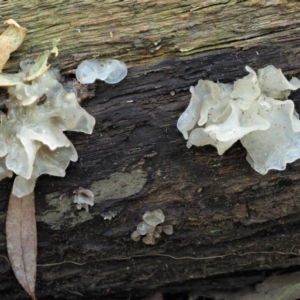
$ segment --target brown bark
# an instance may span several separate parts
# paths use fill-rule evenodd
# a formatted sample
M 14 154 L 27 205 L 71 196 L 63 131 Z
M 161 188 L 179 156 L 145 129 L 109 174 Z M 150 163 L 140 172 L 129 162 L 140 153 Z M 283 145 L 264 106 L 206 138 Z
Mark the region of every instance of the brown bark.
M 273 171 L 264 176 L 257 174 L 245 160 L 246 152 L 238 142 L 221 157 L 213 147 L 187 149 L 183 138 L 176 128 L 177 119 L 187 105 L 190 97 L 188 89 L 201 78 L 224 82 L 230 82 L 246 74 L 243 66 L 248 65 L 255 69 L 271 64 L 283 69 L 286 76 L 299 76 L 300 6 L 297 1 L 147 1 L 56 1 L 38 2 L 17 7 L 10 2 L 0 4 L 2 22 L 11 16 L 30 31 L 21 50 L 12 55 L 11 69 L 15 68 L 20 58 L 31 57 L 45 49 L 54 37 L 61 37 L 59 62 L 65 74 L 72 72 L 81 59 L 95 56 L 120 58 L 131 66 L 128 76 L 119 84 L 112 87 L 98 81 L 95 85 L 95 97 L 82 104 L 96 118 L 97 123 L 92 136 L 76 133 L 68 134 L 79 153 L 79 160 L 68 168 L 66 178 L 43 176 L 38 179 L 36 190 L 38 229 L 38 268 L 36 293 L 39 300 L 54 296 L 71 299 L 90 298 L 124 299 L 129 295 L 142 295 L 159 288 L 165 292 L 180 292 L 198 289 L 200 281 L 203 291 L 212 289 L 210 278 L 214 275 L 224 276 L 234 271 L 248 275 L 228 282 L 222 277 L 217 281 L 230 288 L 258 282 L 265 276 L 262 272 L 283 268 L 296 267 L 299 263 L 300 238 L 298 232 L 300 217 L 299 190 L 298 186 L 300 166 L 299 161 L 289 165 L 284 172 Z M 13 299 L 25 297 L 5 259 L 5 216 L 12 179 L 1 181 L 0 222 L 0 294 L 3 299 Z M 156 209 L 161 208 L 167 217 L 165 223 L 174 225 L 174 235 L 164 235 L 154 247 L 131 241 L 130 235 L 146 210 Z M 72 202 L 74 190 L 81 186 L 95 192 L 95 206 L 88 212 L 78 211 Z M 300 93 L 296 92 L 291 96 L 299 109 Z M 111 221 L 103 219 L 109 213 L 117 214 Z

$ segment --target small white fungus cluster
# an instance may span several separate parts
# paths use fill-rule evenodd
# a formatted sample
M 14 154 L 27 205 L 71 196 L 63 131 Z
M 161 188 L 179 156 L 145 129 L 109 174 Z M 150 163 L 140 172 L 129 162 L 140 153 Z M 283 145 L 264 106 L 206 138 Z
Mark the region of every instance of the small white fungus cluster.
M 73 203 L 77 203 L 76 207 L 77 207 L 78 210 L 81 210 L 83 208 L 87 211 L 85 212 L 89 212 L 89 206 L 94 206 L 94 193 L 90 190 L 80 187 L 75 191 L 74 192 L 74 198 Z
M 79 105 L 75 94 L 67 92 L 59 81 L 60 79 L 59 71 L 55 69 L 50 69 L 36 79 L 30 82 L 20 82 L 15 85 L 8 88 L 9 98 L 3 101 L 2 106 L 7 112 L 0 111 L 0 180 L 6 177 L 11 177 L 14 172 L 17 176 L 15 180 L 12 192 L 18 197 L 26 195 L 33 191 L 37 177 L 43 174 L 47 174 L 55 176 L 65 176 L 65 171 L 70 161 L 76 161 L 78 157 L 75 149 L 73 145 L 63 132 L 67 130 L 89 133 L 91 134 L 96 120 L 90 115 Z M 30 68 L 30 64 L 22 62 L 21 64 L 22 72 L 26 72 L 26 68 Z
M 137 241 L 138 241 L 142 238 L 140 237 L 143 236 L 142 241 L 146 244 L 151 245 L 155 245 L 156 243 L 156 239 L 160 238 L 161 237 L 161 233 L 163 232 L 168 235 L 174 234 L 173 233 L 173 226 L 171 225 L 165 225 L 163 226 L 158 224 L 164 223 L 165 217 L 161 209 L 156 209 L 156 210 L 144 212 L 146 213 L 143 216 L 143 221 L 138 224 L 136 229 L 131 235 L 132 240 Z
M 249 74 L 243 78 L 236 81 L 232 84 L 215 83 L 207 80 L 200 80 L 196 86 L 189 87 L 192 95 L 189 105 L 178 121 L 177 126 L 187 140 L 187 146 L 202 146 L 210 144 L 216 147 L 220 156 L 239 139 L 248 152 L 247 160 L 254 169 L 261 174 L 265 174 L 271 169 L 281 170 L 285 169 L 287 163 L 293 162 L 300 157 L 300 124 L 299 115 L 295 110 L 293 101 L 287 99 L 291 91 L 300 88 L 300 82 L 296 77 L 288 81 L 279 69 L 271 66 L 258 70 L 258 76 L 250 67 L 245 66 Z
M 80 64 L 76 70 L 76 77 L 79 82 L 83 84 L 88 84 L 93 83 L 97 79 L 104 81 L 109 84 L 114 84 L 119 82 L 125 78 L 127 74 L 127 68 L 126 64 L 120 61 L 113 59 L 109 60 L 100 60 L 102 61 L 94 60 L 85 60 Z

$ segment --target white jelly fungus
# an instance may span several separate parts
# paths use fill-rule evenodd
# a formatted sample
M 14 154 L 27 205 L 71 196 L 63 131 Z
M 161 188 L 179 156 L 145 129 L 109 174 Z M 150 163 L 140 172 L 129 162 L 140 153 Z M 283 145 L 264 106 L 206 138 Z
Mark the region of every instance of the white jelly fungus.
M 155 209 L 157 210 L 149 211 L 145 212 L 143 216 L 143 221 L 138 224 L 136 229 L 131 235 L 131 239 L 136 242 L 140 240 L 142 235 L 143 236 L 142 241 L 146 244 L 151 245 L 155 245 L 156 243 L 156 239 L 160 238 L 162 232 L 169 235 L 173 234 L 173 226 L 171 225 L 165 225 L 163 226 L 158 224 L 164 223 L 165 217 L 161 209 Z
M 143 216 L 143 218 L 144 222 L 145 222 L 154 227 L 155 227 L 159 224 L 164 222 L 165 217 L 161 209 L 156 209 L 158 210 L 151 211 L 147 211 Z
M 83 208 L 87 211 L 85 212 L 89 212 L 89 206 L 93 206 L 94 204 L 94 193 L 90 190 L 80 187 L 73 193 L 75 194 L 74 197 L 73 203 L 77 203 L 77 205 L 76 206 L 79 211 L 82 207 Z
M 70 161 L 76 161 L 78 158 L 77 153 L 73 145 L 63 132 L 67 130 L 92 133 L 93 127 L 95 123 L 95 119 L 90 115 L 79 105 L 75 94 L 67 92 L 59 81 L 60 77 L 58 70 L 51 69 L 30 83 L 18 83 L 16 86 L 8 88 L 9 96 L 3 103 L 7 109 L 7 114 L 1 112 L 1 121 L 0 132 L 2 148 L 0 160 L 1 169 L 0 174 L 1 179 L 12 174 L 13 171 L 17 176 L 14 183 L 13 192 L 18 198 L 28 194 L 33 191 L 37 177 L 43 174 L 47 174 L 57 176 L 65 176 L 65 170 Z M 43 102 L 38 101 L 43 97 Z
M 102 80 L 109 84 L 114 84 L 119 82 L 125 78 L 127 74 L 127 68 L 126 64 L 117 60 L 114 59 L 110 60 L 100 60 L 102 61 L 94 60 L 85 60 L 80 64 L 76 70 L 76 77 L 79 82 L 83 84 L 88 84 L 92 83 L 97 79 Z
M 299 115 L 295 110 L 293 101 L 287 99 L 291 91 L 300 88 L 300 82 L 296 77 L 288 81 L 280 70 L 271 65 L 258 70 L 258 76 L 249 66 L 245 66 L 249 74 L 231 84 L 216 83 L 206 80 L 200 80 L 195 87 L 190 87 L 191 97 L 190 104 L 178 120 L 177 126 L 187 140 L 187 146 L 202 146 L 210 144 L 217 148 L 220 156 L 239 139 L 247 151 L 247 160 L 254 169 L 261 174 L 265 174 L 271 169 L 282 170 L 286 168 L 286 164 L 294 161 L 300 157 L 300 124 Z
M 8 87 L 8 97 L 0 103 L 2 109 L 0 113 L 0 180 L 6 177 L 11 177 L 15 172 L 16 176 L 11 193 L 20 198 L 32 192 L 37 178 L 44 173 L 55 176 L 65 176 L 65 171 L 70 161 L 75 161 L 79 158 L 73 145 L 63 132 L 68 130 L 84 132 L 91 134 L 96 120 L 79 105 L 75 94 L 66 90 L 61 84 L 59 70 L 50 68 L 47 61 L 51 53 L 58 54 L 56 45 L 59 41 L 55 40 L 51 51 L 46 51 L 35 61 L 26 60 L 20 63 L 21 71 L 16 74 L 0 73 L 0 87 Z M 7 49 L 5 59 L 0 60 L 0 71 L 2 67 L 1 62 L 5 63 L 9 56 L 23 40 L 26 34 L 27 30 L 19 26 L 14 20 L 9 21 L 10 26 L 0 37 L 0 49 Z M 20 31 L 19 36 L 15 31 Z M 9 44 L 14 42 L 13 47 Z
M 136 229 L 131 235 L 131 239 L 134 241 L 139 241 L 141 239 L 141 235 Z

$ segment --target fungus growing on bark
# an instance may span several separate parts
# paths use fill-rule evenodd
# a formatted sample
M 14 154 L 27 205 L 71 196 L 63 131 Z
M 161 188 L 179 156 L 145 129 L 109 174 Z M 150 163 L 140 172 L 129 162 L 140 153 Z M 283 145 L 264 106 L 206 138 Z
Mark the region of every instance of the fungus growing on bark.
M 291 91 L 300 88 L 300 82 L 296 77 L 288 81 L 279 69 L 271 66 L 258 70 L 258 76 L 250 67 L 246 66 L 248 75 L 232 84 L 215 83 L 207 80 L 200 80 L 196 86 L 190 88 L 192 95 L 189 105 L 178 121 L 177 126 L 187 140 L 187 146 L 202 146 L 210 144 L 217 148 L 218 154 L 221 155 L 239 139 L 247 151 L 247 160 L 254 169 L 261 174 L 265 174 L 271 169 L 284 170 L 287 163 L 291 163 L 300 157 L 300 124 L 299 115 L 295 110 L 293 101 L 287 99 Z
M 173 233 L 173 226 L 171 225 L 158 225 L 163 223 L 165 219 L 165 217 L 161 209 L 155 209 L 157 210 L 149 211 L 145 212 L 143 216 L 143 221 L 138 224 L 136 229 L 131 235 L 131 239 L 134 241 L 138 241 L 142 238 L 140 237 L 143 236 L 142 241 L 146 244 L 151 245 L 155 245 L 156 243 L 156 239 L 159 239 L 161 237 L 161 233 L 163 232 L 168 235 L 174 234 Z
M 114 84 L 119 82 L 125 78 L 127 74 L 127 66 L 123 62 L 113 59 L 111 60 L 100 60 L 102 61 L 94 60 L 85 60 L 80 64 L 76 70 L 76 77 L 79 82 L 83 84 L 88 84 L 92 83 L 97 79 L 102 80 L 109 84 Z
M 79 211 L 82 207 L 83 208 L 87 211 L 85 212 L 89 212 L 89 206 L 93 206 L 94 204 L 94 193 L 90 190 L 80 187 L 73 193 L 75 194 L 74 197 L 73 203 L 77 203 L 77 205 L 76 206 Z
M 12 193 L 20 198 L 31 193 L 34 189 L 36 179 L 43 174 L 58 176 L 65 176 L 65 170 L 70 162 L 78 159 L 77 153 L 73 145 L 63 132 L 68 130 L 84 132 L 91 134 L 96 120 L 79 105 L 75 94 L 66 91 L 60 82 L 59 69 L 51 69 L 47 62 L 51 53 L 58 54 L 56 45 L 58 41 L 55 41 L 51 51 L 47 51 L 34 61 L 22 61 L 20 65 L 21 71 L 16 74 L 0 73 L 0 87 L 8 87 L 8 98 L 1 102 L 1 107 L 5 109 L 0 112 L 0 180 L 6 177 L 11 177 L 14 172 L 17 176 L 14 182 Z M 12 20 L 6 22 L 11 25 L 0 37 L 1 46 L 5 51 L 4 59 L 0 60 L 0 70 L 9 56 L 10 52 L 15 50 L 22 42 L 27 31 Z M 11 38 L 14 42 L 12 46 Z

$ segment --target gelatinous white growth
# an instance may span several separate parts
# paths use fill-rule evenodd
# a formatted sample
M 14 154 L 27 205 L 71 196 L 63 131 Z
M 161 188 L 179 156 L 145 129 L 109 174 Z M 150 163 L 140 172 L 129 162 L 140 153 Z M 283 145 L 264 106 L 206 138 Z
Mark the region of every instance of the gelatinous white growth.
M 145 223 L 147 222 L 140 222 L 137 227 L 137 231 L 142 235 L 144 235 L 148 233 L 152 233 L 155 229 L 155 226 L 150 226 L 152 225 Z
M 159 224 L 164 222 L 165 217 L 161 209 L 155 209 L 157 210 L 149 211 L 145 212 L 143 216 L 143 220 L 148 224 L 154 227 L 155 227 Z
M 107 83 L 112 84 L 118 83 L 126 77 L 127 73 L 127 68 L 126 64 L 117 60 L 114 59 L 110 60 L 100 60 L 102 61 L 94 60 L 85 60 L 80 64 L 76 70 L 76 77 L 79 82 L 83 84 L 88 84 L 92 83 L 97 79 L 103 80 Z
M 93 127 L 95 123 L 95 119 L 90 115 L 79 105 L 75 94 L 67 92 L 61 84 L 58 70 L 50 69 L 36 79 L 29 83 L 21 82 L 8 89 L 9 98 L 4 101 L 8 113 L 1 112 L 0 117 L 0 179 L 7 177 L 11 177 L 14 172 L 17 176 L 14 182 L 13 192 L 18 198 L 28 194 L 33 191 L 37 177 L 43 174 L 47 174 L 57 176 L 65 176 L 65 171 L 70 161 L 76 161 L 78 157 L 75 148 L 62 131 L 70 130 L 88 133 L 92 133 Z M 24 64 L 20 65 L 25 68 Z
M 173 233 L 173 226 L 171 225 L 166 225 L 162 227 L 162 231 L 166 234 L 168 235 L 172 235 Z
M 79 210 L 83 207 L 86 211 L 87 213 L 89 210 L 89 206 L 93 206 L 94 204 L 94 193 L 90 190 L 79 187 L 75 192 L 73 203 L 77 203 L 77 209 Z
M 173 225 L 158 226 L 158 224 L 164 223 L 165 217 L 161 209 L 155 209 L 157 210 L 149 211 L 145 212 L 143 216 L 143 221 L 139 223 L 136 229 L 131 235 L 131 239 L 136 242 L 140 240 L 141 236 L 145 236 L 142 239 L 143 243 L 150 245 L 155 245 L 156 243 L 156 239 L 160 238 L 161 237 L 161 233 L 163 232 L 169 235 L 173 234 Z
M 147 244 L 148 245 L 155 245 L 156 243 L 156 239 L 153 233 L 150 233 L 146 235 L 142 238 L 143 243 Z
M 299 115 L 295 112 L 294 103 L 290 100 L 281 100 L 287 98 L 292 90 L 300 89 L 300 82 L 296 77 L 289 81 L 285 78 L 280 69 L 271 66 L 258 70 L 258 76 L 250 67 L 246 66 L 248 75 L 232 84 L 215 83 L 207 80 L 200 80 L 196 86 L 190 88 L 192 95 L 189 105 L 178 121 L 177 126 L 187 141 L 187 147 L 209 145 L 215 146 L 221 156 L 233 143 L 240 139 L 243 145 L 248 151 L 247 160 L 256 171 L 262 174 L 266 174 L 271 169 L 284 170 L 287 164 L 300 158 L 300 126 Z
M 132 240 L 137 242 L 138 241 L 142 238 L 141 237 L 140 233 L 136 230 L 131 234 L 131 238 Z

